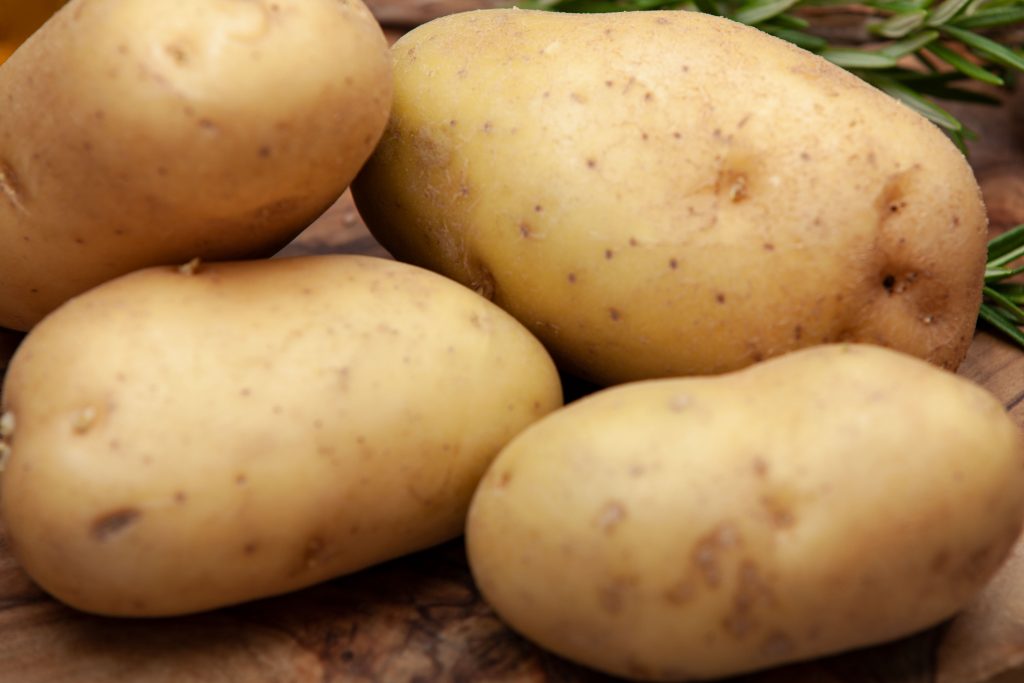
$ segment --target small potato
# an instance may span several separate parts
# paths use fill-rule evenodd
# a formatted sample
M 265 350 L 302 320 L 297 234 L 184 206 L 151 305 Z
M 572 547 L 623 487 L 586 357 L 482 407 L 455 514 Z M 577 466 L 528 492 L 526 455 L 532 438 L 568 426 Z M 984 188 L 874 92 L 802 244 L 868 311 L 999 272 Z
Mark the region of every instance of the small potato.
M 11 451 L 0 489 L 0 508 L 15 555 L 41 587 L 76 608 L 109 615 L 168 615 L 197 611 L 296 589 L 459 536 L 471 495 L 491 459 L 520 429 L 561 404 L 558 375 L 542 346 L 509 315 L 455 283 L 419 268 L 368 257 L 327 256 L 287 260 L 145 270 L 114 281 L 72 300 L 37 326 L 14 355 L 4 388 L 2 430 Z
M 573 660 L 610 673 L 651 680 L 690 680 L 720 677 L 889 640 L 939 622 L 963 607 L 1003 561 L 1020 529 L 1024 506 L 1024 475 L 1021 434 L 996 400 L 970 382 L 905 355 L 873 346 L 833 345 L 801 351 L 722 377 L 651 381 L 604 391 L 539 421 L 505 447 L 483 480 L 470 509 L 467 536 L 470 566 L 484 596 L 513 628 L 539 644 Z
M 184 262 L 194 257 L 223 260 L 269 255 L 280 249 L 338 198 L 371 152 L 385 126 L 391 99 L 391 77 L 387 44 L 379 25 L 360 0 L 71 0 L 0 67 L 0 326 L 25 330 L 65 300 L 107 280 L 142 267 Z
M 850 74 L 818 57 L 755 29 L 716 17 L 685 11 L 573 14 L 500 9 L 464 13 L 435 20 L 405 35 L 393 47 L 395 92 L 391 118 L 380 144 L 352 187 L 357 204 L 373 234 L 395 257 L 445 273 L 489 297 L 530 327 L 566 369 L 601 384 L 667 376 L 722 373 L 802 347 L 831 342 L 867 342 L 895 348 L 952 369 L 961 362 L 970 343 L 981 299 L 986 246 L 986 219 L 977 184 L 963 156 L 932 123 Z

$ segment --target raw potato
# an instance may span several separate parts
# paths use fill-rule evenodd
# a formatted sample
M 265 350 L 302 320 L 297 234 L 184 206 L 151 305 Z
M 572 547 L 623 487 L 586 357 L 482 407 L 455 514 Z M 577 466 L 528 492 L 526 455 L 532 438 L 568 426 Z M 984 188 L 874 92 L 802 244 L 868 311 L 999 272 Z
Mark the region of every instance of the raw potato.
M 106 280 L 144 266 L 185 262 L 196 256 L 217 261 L 273 254 L 340 196 L 381 136 L 390 107 L 391 83 L 388 49 L 380 27 L 360 0 L 72 0 L 0 67 L 0 322 L 0 326 L 26 330 L 66 299 Z
M 395 98 L 388 130 L 354 185 L 357 204 L 373 233 L 396 257 L 437 270 L 477 289 L 523 321 L 570 370 L 601 383 L 732 370 L 796 348 L 833 341 L 864 341 L 900 349 L 952 369 L 966 354 L 980 303 L 987 226 L 978 187 L 964 158 L 938 129 L 914 113 L 835 66 L 764 33 L 717 17 L 678 11 L 580 15 L 493 9 L 446 17 L 412 31 L 394 45 Z
M 1024 510 L 1024 467 L 1021 435 L 998 401 L 974 384 L 908 356 L 869 345 L 829 345 L 801 351 L 722 377 L 659 380 L 606 390 L 545 418 L 514 439 L 495 460 L 473 500 L 466 529 L 471 568 L 483 595 L 515 630 L 554 652 L 609 673 L 651 680 L 710 679 L 893 639 L 939 622 L 967 603 L 1003 561 L 1019 531 Z
M 0 506 L 15 555 L 41 587 L 76 608 L 110 615 L 165 615 L 191 612 L 296 589 L 459 536 L 472 492 L 492 458 L 515 433 L 562 403 L 558 375 L 542 346 L 511 316 L 455 283 L 412 266 L 366 257 L 326 257 L 202 266 L 196 271 L 155 268 L 117 279 L 69 302 L 34 329 L 12 359 L 3 395 L 3 428 L 12 449 L 0 489 Z

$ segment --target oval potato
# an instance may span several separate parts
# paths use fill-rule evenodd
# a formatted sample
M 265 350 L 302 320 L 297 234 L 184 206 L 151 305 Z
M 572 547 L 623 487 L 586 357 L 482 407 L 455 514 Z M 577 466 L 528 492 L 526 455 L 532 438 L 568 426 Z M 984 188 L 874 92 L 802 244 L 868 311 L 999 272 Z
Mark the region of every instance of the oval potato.
M 966 354 L 980 303 L 986 247 L 986 219 L 975 178 L 963 157 L 936 127 L 896 101 L 822 59 L 752 28 L 695 12 L 673 11 L 582 15 L 514 10 L 488 10 L 445 17 L 411 31 L 393 46 L 395 94 L 391 118 L 381 143 L 352 187 L 361 213 L 377 239 L 398 258 L 434 269 L 479 290 L 525 323 L 568 370 L 599 383 L 729 371 L 794 349 L 834 341 L 876 342 L 954 369 Z
M 0 507 L 14 553 L 31 577 L 54 596 L 79 609 L 110 615 L 166 615 L 197 611 L 296 589 L 459 536 L 472 492 L 493 456 L 515 433 L 562 403 L 558 376 L 544 348 L 512 317 L 454 282 L 407 265 L 364 257 L 329 256 L 203 266 L 193 274 L 160 267 L 117 279 L 69 302 L 37 326 L 14 354 L 3 393 L 4 428 L 11 451 L 0 487 Z
M 650 680 L 685 680 L 715 678 L 897 638 L 948 618 L 980 589 L 1006 556 L 1019 531 L 1024 510 L 1024 467 L 1021 434 L 996 400 L 974 384 L 911 357 L 873 346 L 834 345 L 800 351 L 721 377 L 652 381 L 605 390 L 546 417 L 513 440 L 494 462 L 473 500 L 466 530 L 471 569 L 484 596 L 514 629 L 553 652 L 609 673 Z
M 142 267 L 185 262 L 195 257 L 222 260 L 269 255 L 281 248 L 339 197 L 370 153 L 384 129 L 392 94 L 389 57 L 381 28 L 359 0 L 72 0 L 0 66 L 0 309 L 0 326 L 26 330 L 66 299 L 104 281 Z

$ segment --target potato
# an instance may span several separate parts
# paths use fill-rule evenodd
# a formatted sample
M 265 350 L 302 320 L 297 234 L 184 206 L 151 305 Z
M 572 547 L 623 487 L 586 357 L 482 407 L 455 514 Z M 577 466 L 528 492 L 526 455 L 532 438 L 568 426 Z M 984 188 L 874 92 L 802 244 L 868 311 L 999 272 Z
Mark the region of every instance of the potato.
M 392 93 L 387 43 L 378 24 L 358 0 L 72 0 L 0 67 L 0 232 L 0 326 L 26 330 L 63 301 L 99 283 L 144 266 L 185 262 L 196 256 L 216 261 L 273 254 L 340 196 L 377 141 L 386 122 Z
M 496 9 L 447 17 L 413 30 L 393 46 L 395 93 L 391 119 L 381 143 L 354 184 L 356 203 L 375 236 L 397 257 L 441 272 L 479 290 L 525 323 L 569 370 L 600 383 L 727 371 L 798 348 L 834 341 L 876 342 L 953 369 L 965 356 L 980 305 L 987 225 L 977 185 L 965 160 L 938 128 L 841 69 L 773 37 L 717 17 L 676 11 L 580 15 Z
M 516 432 L 562 403 L 557 372 L 542 346 L 512 317 L 454 282 L 411 266 L 367 257 L 328 256 L 203 266 L 193 274 L 159 267 L 117 279 L 67 303 L 33 330 L 13 357 L 3 394 L 4 425 L 11 454 L 0 487 L 0 507 L 15 555 L 41 587 L 76 608 L 109 615 L 167 615 L 196 611 L 296 589 L 461 535 L 470 496 L 491 459 Z
M 514 439 L 494 461 L 472 502 L 466 531 L 471 568 L 483 595 L 515 630 L 558 654 L 610 673 L 651 680 L 684 680 L 714 678 L 893 639 L 941 621 L 963 606 L 997 568 L 1020 530 L 1024 501 L 1021 434 L 996 400 L 972 383 L 903 354 L 871 345 L 828 345 L 796 352 L 722 377 L 655 380 L 606 390 L 548 416 Z

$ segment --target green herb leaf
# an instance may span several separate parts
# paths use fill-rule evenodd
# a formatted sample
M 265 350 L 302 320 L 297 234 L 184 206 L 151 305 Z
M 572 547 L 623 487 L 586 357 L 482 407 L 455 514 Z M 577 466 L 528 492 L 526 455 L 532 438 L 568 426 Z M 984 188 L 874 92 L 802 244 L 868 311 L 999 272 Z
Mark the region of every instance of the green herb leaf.
M 934 123 L 949 131 L 960 133 L 964 130 L 963 126 L 957 119 L 940 107 L 904 85 L 890 78 L 884 78 L 872 77 L 866 73 L 865 79 L 927 118 Z
M 1024 349 L 1024 333 L 1004 316 L 1000 314 L 997 310 L 987 304 L 982 303 L 979 313 L 980 318 L 1008 336 L 1020 346 Z
M 893 15 L 884 21 L 871 25 L 870 30 L 874 33 L 892 39 L 901 38 L 907 35 L 924 24 L 925 20 L 928 16 L 927 10 L 919 9 Z
M 739 8 L 731 17 L 733 20 L 746 24 L 755 24 L 760 23 L 777 16 L 781 14 L 800 1 L 798 0 L 771 0 L 767 2 L 758 2 L 748 3 Z
M 1024 247 L 1024 223 L 1009 230 L 994 238 L 989 242 L 987 255 L 988 267 L 997 267 L 1014 260 L 1013 256 L 1006 258 L 1010 255 Z
M 940 26 L 947 23 L 952 19 L 968 4 L 969 0 L 944 0 L 942 3 L 929 12 L 927 23 L 928 26 Z
M 999 43 L 975 33 L 952 26 L 944 26 L 941 30 L 952 38 L 959 40 L 972 49 L 978 54 L 995 62 L 1013 69 L 1024 71 L 1024 58 Z
M 1019 8 L 999 8 L 983 11 L 969 16 L 965 15 L 954 21 L 954 26 L 964 29 L 988 28 L 1017 23 L 1024 21 L 1024 7 Z
M 935 42 L 928 46 L 928 50 L 935 56 L 949 64 L 962 73 L 976 80 L 998 86 L 1004 85 L 1004 81 L 998 76 L 971 62 L 939 42 Z
M 895 67 L 897 63 L 896 59 L 888 55 L 851 48 L 841 48 L 829 47 L 819 53 L 822 57 L 843 68 L 850 69 L 883 69 Z

